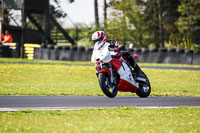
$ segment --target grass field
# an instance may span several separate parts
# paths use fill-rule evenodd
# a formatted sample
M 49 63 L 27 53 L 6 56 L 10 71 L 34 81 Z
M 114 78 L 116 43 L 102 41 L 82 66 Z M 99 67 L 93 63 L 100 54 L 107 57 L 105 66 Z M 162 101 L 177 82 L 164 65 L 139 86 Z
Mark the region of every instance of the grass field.
M 68 62 L 46 61 L 34 60 L 32 61 L 19 59 L 15 61 L 22 62 L 27 62 L 31 63 L 35 62 L 36 64 L 5 64 L 7 63 L 0 64 L 0 95 L 104 95 L 100 89 L 97 78 L 95 74 L 96 69 L 92 66 L 83 66 L 73 65 L 69 66 L 65 65 L 61 65 L 62 63 L 75 64 L 81 64 L 86 62 Z M 174 70 L 154 69 L 150 69 L 144 68 L 143 70 L 148 76 L 150 80 L 152 88 L 151 96 L 200 96 L 200 71 Z M 6 59 L 0 58 L 0 62 L 15 62 L 14 59 Z M 56 65 L 45 65 L 37 64 L 42 62 L 45 63 L 50 62 Z M 120 93 L 117 95 L 130 95 L 134 95 L 131 93 Z M 140 64 L 141 66 L 147 64 Z
M 120 133 L 124 132 L 129 133 L 161 133 L 159 132 L 168 133 L 200 133 L 200 107 L 185 107 L 162 109 L 163 108 L 151 109 L 145 109 L 130 107 L 120 107 L 118 108 L 90 109 L 73 110 L 63 111 L 29 111 L 7 112 L 0 112 L 0 132 L 2 133 L 25 132 L 36 133 L 40 132 L 45 133 L 87 133 L 89 132 L 94 133 L 98 132 L 99 133 Z

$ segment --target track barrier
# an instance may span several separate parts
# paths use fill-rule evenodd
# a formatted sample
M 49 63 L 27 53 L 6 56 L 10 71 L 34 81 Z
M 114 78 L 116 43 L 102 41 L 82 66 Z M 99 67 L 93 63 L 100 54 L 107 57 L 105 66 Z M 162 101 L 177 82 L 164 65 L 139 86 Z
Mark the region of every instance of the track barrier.
M 34 48 L 40 48 L 40 45 L 38 44 L 24 44 L 24 57 L 29 59 L 33 59 L 34 55 Z
M 168 63 L 185 64 L 200 65 L 200 51 L 196 51 L 180 49 L 168 49 L 164 48 L 158 49 L 147 49 L 141 48 L 143 49 L 128 49 L 129 52 L 133 54 L 137 54 L 138 56 L 138 60 L 136 61 L 143 63 Z M 34 51 L 34 57 L 35 59 L 54 60 L 58 60 L 77 61 L 90 61 L 92 54 L 93 49 L 92 48 L 82 47 L 59 46 L 48 45 L 40 48 L 35 48 Z

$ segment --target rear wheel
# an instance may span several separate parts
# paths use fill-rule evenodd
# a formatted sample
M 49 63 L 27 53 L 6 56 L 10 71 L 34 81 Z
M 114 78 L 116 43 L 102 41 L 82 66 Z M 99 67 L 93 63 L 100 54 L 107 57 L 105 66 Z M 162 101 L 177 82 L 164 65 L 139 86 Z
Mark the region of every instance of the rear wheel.
M 148 97 L 150 95 L 151 91 L 151 86 L 149 81 L 147 77 L 145 78 L 147 78 L 147 82 L 139 82 L 139 88 L 137 92 L 136 93 L 139 97 L 144 98 Z
M 110 79 L 110 78 L 107 73 L 100 73 L 99 72 L 98 77 L 99 84 L 103 92 L 106 96 L 110 98 L 114 98 L 117 94 L 117 85 L 111 84 Z

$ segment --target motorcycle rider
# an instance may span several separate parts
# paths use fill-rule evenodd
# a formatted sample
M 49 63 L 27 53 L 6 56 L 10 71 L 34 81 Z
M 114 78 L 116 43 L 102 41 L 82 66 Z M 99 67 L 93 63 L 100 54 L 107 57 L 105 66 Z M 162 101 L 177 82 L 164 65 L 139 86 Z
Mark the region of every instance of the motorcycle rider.
M 108 47 L 114 49 L 114 51 L 116 51 L 120 50 L 121 53 L 123 58 L 125 58 L 126 62 L 127 60 L 128 62 L 131 66 L 132 68 L 133 66 L 135 73 L 136 71 L 137 77 L 143 77 L 145 76 L 140 68 L 137 64 L 135 60 L 133 58 L 131 54 L 126 51 L 125 50 L 122 45 L 118 45 L 120 44 L 116 41 L 114 40 L 107 39 L 105 34 L 104 31 L 97 31 L 93 33 L 92 36 L 92 40 L 94 44 L 95 45 L 99 45 L 99 49 L 103 47 L 104 45 L 108 45 Z M 93 55 L 91 61 L 94 62 L 93 59 L 94 58 Z

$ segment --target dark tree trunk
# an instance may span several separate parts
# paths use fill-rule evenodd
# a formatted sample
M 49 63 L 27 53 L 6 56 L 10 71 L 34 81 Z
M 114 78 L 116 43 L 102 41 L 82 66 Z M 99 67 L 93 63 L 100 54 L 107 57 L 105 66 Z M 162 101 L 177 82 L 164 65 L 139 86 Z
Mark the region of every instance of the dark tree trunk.
M 9 11 L 6 9 L 4 9 L 3 12 L 3 23 L 5 24 L 9 24 Z
M 106 23 L 107 19 L 107 4 L 106 0 L 104 0 L 104 27 L 107 27 L 107 21 Z
M 160 47 L 160 42 L 159 38 L 160 40 L 159 31 L 159 24 L 158 15 L 159 17 L 158 12 L 159 12 L 158 9 L 157 0 L 154 0 L 152 4 L 153 4 L 154 8 L 153 9 L 153 21 L 157 24 L 155 25 L 154 26 L 154 30 L 153 31 L 154 35 L 154 39 L 155 47 L 158 48 Z
M 157 0 L 158 10 L 158 20 L 159 24 L 158 22 L 159 26 L 159 38 L 160 48 L 164 48 L 164 31 L 163 24 L 162 20 L 163 22 L 162 17 L 162 5 L 161 0 Z
M 99 21 L 98 8 L 98 0 L 94 0 L 94 5 L 95 19 L 95 24 L 96 28 L 99 28 Z

